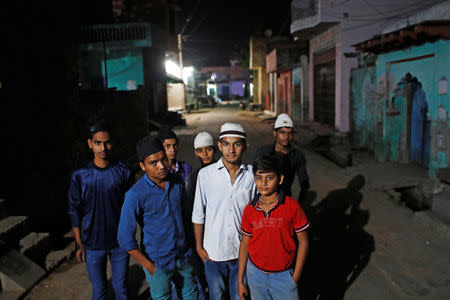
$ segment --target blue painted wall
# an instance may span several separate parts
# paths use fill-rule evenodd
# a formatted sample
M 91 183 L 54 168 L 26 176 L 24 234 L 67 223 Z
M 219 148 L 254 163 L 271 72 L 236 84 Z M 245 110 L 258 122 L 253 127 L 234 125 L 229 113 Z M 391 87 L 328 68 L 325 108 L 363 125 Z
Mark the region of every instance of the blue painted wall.
M 439 168 L 448 167 L 448 158 L 450 154 L 450 121 L 448 112 L 450 108 L 450 92 L 439 93 L 439 80 L 450 79 L 450 41 L 440 40 L 439 41 L 379 55 L 376 62 L 375 75 L 373 68 L 353 69 L 352 74 L 352 117 L 354 137 L 354 141 L 357 145 L 366 146 L 373 150 L 378 159 L 384 161 L 392 161 L 409 162 L 408 109 L 408 96 L 410 92 L 407 87 L 406 74 L 408 73 L 417 78 L 423 89 L 428 109 L 427 117 L 430 121 L 430 150 L 428 168 L 430 177 L 435 178 Z M 429 55 L 433 56 L 415 60 L 409 60 Z

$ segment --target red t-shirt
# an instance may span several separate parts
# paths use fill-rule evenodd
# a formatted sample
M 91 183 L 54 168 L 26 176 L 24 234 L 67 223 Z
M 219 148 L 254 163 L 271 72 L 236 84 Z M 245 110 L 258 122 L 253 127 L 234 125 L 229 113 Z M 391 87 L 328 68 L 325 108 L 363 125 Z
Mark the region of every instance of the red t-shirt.
M 241 227 L 241 233 L 250 237 L 248 248 L 249 257 L 253 264 L 265 272 L 279 272 L 284 271 L 292 266 L 296 258 L 297 248 L 294 238 L 294 234 L 302 231 L 309 227 L 309 223 L 305 214 L 301 207 L 297 201 L 287 196 L 281 201 L 270 211 L 266 214 L 263 210 L 259 208 L 259 196 L 246 206 L 243 215 Z

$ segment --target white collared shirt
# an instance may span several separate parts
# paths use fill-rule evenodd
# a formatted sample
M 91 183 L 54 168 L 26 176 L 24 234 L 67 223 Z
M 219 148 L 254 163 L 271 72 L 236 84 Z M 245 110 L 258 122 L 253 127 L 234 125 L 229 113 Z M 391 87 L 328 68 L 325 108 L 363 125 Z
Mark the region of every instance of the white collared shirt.
M 224 261 L 238 258 L 238 253 L 240 241 L 240 228 L 244 209 L 248 203 L 252 200 L 256 193 L 256 189 L 251 165 L 241 164 L 240 168 L 236 176 L 234 183 L 232 185 L 230 176 L 221 158 L 215 163 L 200 170 L 197 180 L 195 197 L 192 216 L 192 222 L 198 224 L 204 224 L 204 229 L 203 246 L 212 260 L 217 261 Z

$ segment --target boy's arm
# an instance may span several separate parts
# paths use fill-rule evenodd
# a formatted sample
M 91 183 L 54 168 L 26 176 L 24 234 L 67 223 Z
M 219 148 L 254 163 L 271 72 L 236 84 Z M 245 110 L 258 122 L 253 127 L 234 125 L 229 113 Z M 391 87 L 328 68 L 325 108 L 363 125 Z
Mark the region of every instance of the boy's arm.
M 77 246 L 76 255 L 76 259 L 80 262 L 85 261 L 85 250 L 82 244 L 81 237 L 81 232 L 80 230 L 82 217 L 81 212 L 81 188 L 79 183 L 73 174 L 70 184 L 68 192 L 69 204 L 69 213 L 75 240 Z
M 304 231 L 299 232 L 296 234 L 299 242 L 299 246 L 297 252 L 296 261 L 293 275 L 292 276 L 293 280 L 297 283 L 299 282 L 303 268 L 307 256 L 309 244 L 308 237 L 306 230 L 302 230 Z
M 238 293 L 239 297 L 243 300 L 245 300 L 245 296 L 248 296 L 248 290 L 244 283 L 244 275 L 246 270 L 246 266 L 248 258 L 248 243 L 250 239 L 250 237 L 244 234 L 243 233 L 239 249 L 238 271 Z
M 119 244 L 122 249 L 126 251 L 134 258 L 152 275 L 153 275 L 156 269 L 155 264 L 148 259 L 138 248 L 137 240 L 135 239 L 137 223 L 137 219 L 140 214 L 140 207 L 138 199 L 134 198 L 133 195 L 126 194 L 124 203 L 122 207 L 121 215 L 119 223 L 117 238 Z
M 203 247 L 203 236 L 204 224 L 201 224 L 193 223 L 194 233 L 196 245 L 196 250 L 201 260 L 204 262 L 207 260 L 210 260 L 209 256 L 207 252 Z
M 193 209 L 192 214 L 192 220 L 197 253 L 202 261 L 210 260 L 209 255 L 203 247 L 203 241 L 204 227 L 205 217 L 206 201 L 202 186 L 202 174 L 200 171 L 197 178 L 195 194 Z
M 74 238 L 77 246 L 78 248 L 76 251 L 75 255 L 77 260 L 80 262 L 85 262 L 86 260 L 86 253 L 84 247 L 82 246 L 80 228 L 78 227 L 73 227 L 72 229 L 74 234 Z
M 156 265 L 147 258 L 140 250 L 136 248 L 137 249 L 129 250 L 128 252 L 134 259 L 152 275 L 155 273 L 156 269 Z
M 310 187 L 309 178 L 306 167 L 306 160 L 303 154 L 299 153 L 299 158 L 297 162 L 297 168 L 296 173 L 297 175 L 300 188 L 300 194 L 299 192 L 298 202 L 301 203 L 306 199 L 306 197 L 309 187 Z

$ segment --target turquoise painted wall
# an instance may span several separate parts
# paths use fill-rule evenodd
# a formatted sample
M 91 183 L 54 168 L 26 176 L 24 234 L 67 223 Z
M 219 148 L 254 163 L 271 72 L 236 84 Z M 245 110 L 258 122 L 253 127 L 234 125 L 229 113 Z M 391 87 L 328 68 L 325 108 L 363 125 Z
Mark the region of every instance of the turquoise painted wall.
M 394 96 L 394 107 L 390 110 L 383 105 L 383 130 L 382 137 L 376 141 L 375 152 L 378 158 L 382 160 L 401 161 L 405 158 L 406 144 L 406 102 L 403 78 L 408 72 L 420 82 L 425 93 L 428 106 L 428 117 L 431 121 L 431 150 L 429 168 L 429 176 L 434 179 L 439 168 L 448 167 L 449 148 L 450 144 L 449 136 L 450 120 L 447 115 L 450 108 L 450 99 L 448 91 L 443 94 L 439 94 L 439 81 L 443 78 L 450 79 L 450 41 L 441 40 L 436 42 L 379 55 L 376 64 L 376 71 L 377 91 L 383 104 L 388 99 L 389 105 Z M 409 59 L 431 54 L 435 56 L 418 60 L 401 62 L 399 60 Z M 399 112 L 395 117 L 388 115 L 391 110 Z M 386 96 L 386 81 L 388 85 L 388 91 Z M 389 75 L 386 77 L 387 69 Z M 388 63 L 391 63 L 388 70 Z
M 377 119 L 381 120 L 381 116 L 377 114 L 380 105 L 376 93 L 376 79 L 375 81 L 376 71 L 375 67 L 368 67 L 366 68 L 360 68 L 352 70 L 351 78 L 352 82 L 351 87 L 351 113 L 352 141 L 355 146 L 367 148 L 373 150 L 375 147 L 377 128 Z
M 120 91 L 135 90 L 140 85 L 144 85 L 144 81 L 143 48 L 115 48 L 111 49 L 106 49 L 106 55 L 108 79 L 108 88 L 115 88 Z M 105 54 L 103 49 L 81 49 L 81 80 L 83 89 L 89 89 L 100 90 L 104 89 L 106 81 L 105 70 Z
M 143 57 L 141 48 L 134 48 L 132 49 L 117 49 L 107 50 L 107 62 L 108 84 L 108 88 L 117 88 L 117 90 L 135 90 L 140 85 L 144 85 Z M 102 76 L 105 77 L 104 61 L 102 58 Z

